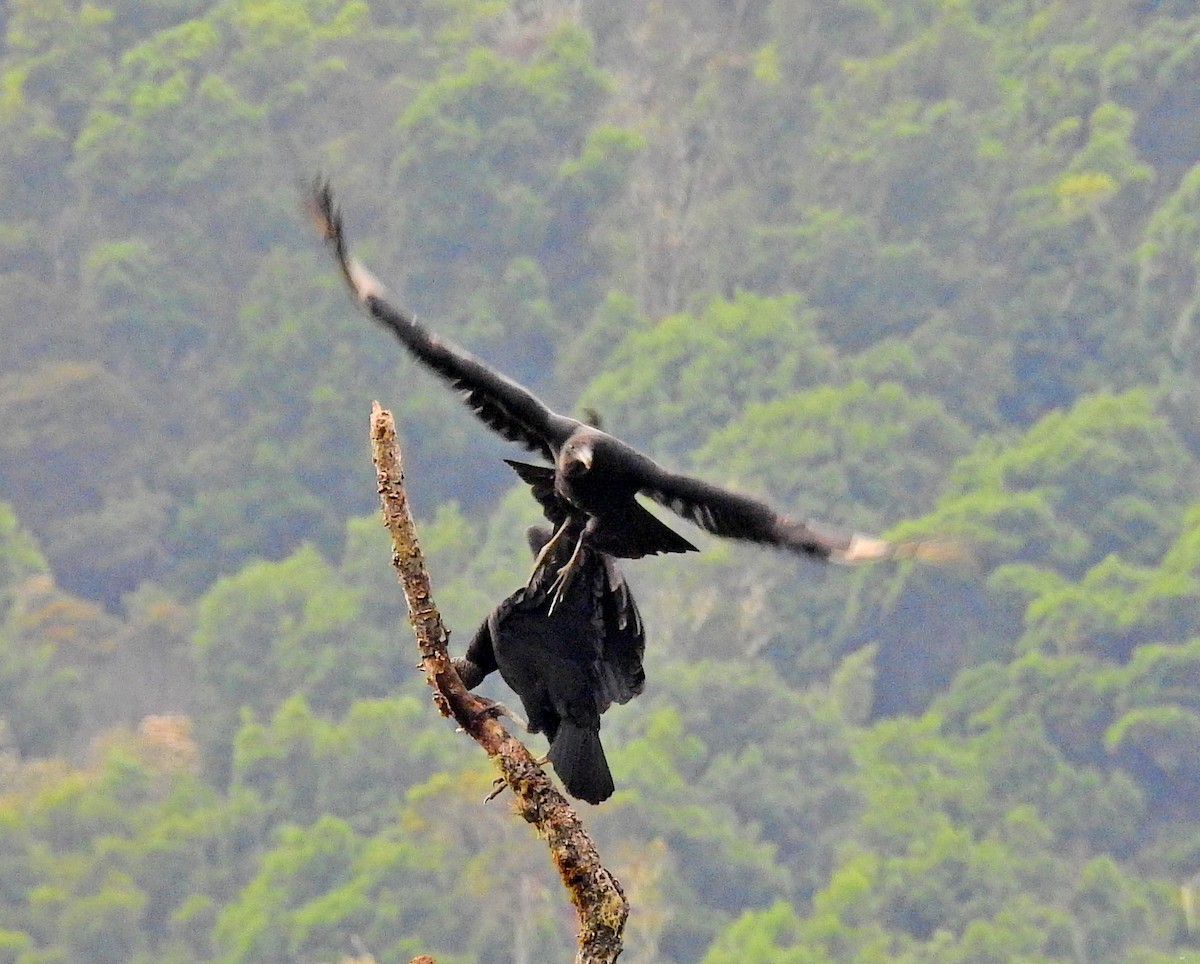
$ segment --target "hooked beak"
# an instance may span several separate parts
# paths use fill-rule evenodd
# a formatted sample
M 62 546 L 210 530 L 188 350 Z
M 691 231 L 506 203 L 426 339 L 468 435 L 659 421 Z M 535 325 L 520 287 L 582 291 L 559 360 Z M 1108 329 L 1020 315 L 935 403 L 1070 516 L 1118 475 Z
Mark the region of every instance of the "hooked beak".
M 565 467 L 567 476 L 579 475 L 591 469 L 593 458 L 593 451 L 590 445 L 583 445 L 571 451 L 569 459 Z

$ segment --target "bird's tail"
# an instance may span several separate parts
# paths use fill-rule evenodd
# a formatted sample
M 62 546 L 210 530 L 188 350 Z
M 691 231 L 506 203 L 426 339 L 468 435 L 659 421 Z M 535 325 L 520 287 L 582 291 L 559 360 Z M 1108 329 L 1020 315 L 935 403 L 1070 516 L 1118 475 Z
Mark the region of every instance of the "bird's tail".
M 615 787 L 597 730 L 582 728 L 563 719 L 549 750 L 548 758 L 554 765 L 555 771 L 569 794 L 588 803 L 597 804 L 611 796 Z
M 593 518 L 588 544 L 596 550 L 618 558 L 637 558 L 660 553 L 681 553 L 698 551 L 694 545 L 636 502 L 630 501 L 626 505 L 607 511 L 604 515 Z

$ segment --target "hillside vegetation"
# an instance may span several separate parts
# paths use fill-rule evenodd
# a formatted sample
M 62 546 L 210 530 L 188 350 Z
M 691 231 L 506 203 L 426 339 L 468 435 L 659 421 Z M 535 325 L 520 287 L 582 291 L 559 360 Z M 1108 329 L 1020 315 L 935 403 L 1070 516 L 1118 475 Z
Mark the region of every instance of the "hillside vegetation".
M 648 623 L 648 691 L 604 718 L 617 796 L 583 815 L 633 903 L 625 957 L 632 964 L 1200 962 L 1191 880 L 1200 872 L 1200 129 L 1200 16 L 1191 0 L 608 0 L 95 0 L 5 0 L 0 5 L 0 901 L 0 963 L 156 964 L 436 959 L 442 964 L 569 960 L 573 922 L 542 845 L 490 790 L 487 760 L 428 705 L 377 513 L 366 431 L 372 398 L 395 410 L 438 599 L 459 652 L 484 614 L 527 574 L 522 529 L 538 512 L 499 458 L 514 455 L 353 306 L 300 208 L 301 182 L 320 171 L 334 179 L 354 247 L 402 303 L 566 412 L 595 408 L 612 430 L 670 466 L 765 497 L 791 512 L 897 537 L 952 536 L 969 549 L 958 565 L 831 569 L 688 532 L 702 554 L 625 564 Z

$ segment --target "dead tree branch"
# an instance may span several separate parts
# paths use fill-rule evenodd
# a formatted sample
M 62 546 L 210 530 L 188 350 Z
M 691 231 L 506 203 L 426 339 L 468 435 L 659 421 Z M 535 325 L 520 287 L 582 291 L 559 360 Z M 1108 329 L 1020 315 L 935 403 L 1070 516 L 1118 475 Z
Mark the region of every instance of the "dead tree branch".
M 403 485 L 403 475 L 393 416 L 375 403 L 372 410 L 371 439 L 383 517 L 393 542 L 393 563 L 404 591 L 425 674 L 434 692 L 434 701 L 443 715 L 452 717 L 492 757 L 516 799 L 519 813 L 546 839 L 553 859 L 581 923 L 576 964 L 605 964 L 616 960 L 622 949 L 622 936 L 629 909 L 618 880 L 605 868 L 578 815 L 555 788 L 524 745 L 509 734 L 487 710 L 489 703 L 467 690 L 452 666 L 447 649 L 447 634 L 434 601 Z

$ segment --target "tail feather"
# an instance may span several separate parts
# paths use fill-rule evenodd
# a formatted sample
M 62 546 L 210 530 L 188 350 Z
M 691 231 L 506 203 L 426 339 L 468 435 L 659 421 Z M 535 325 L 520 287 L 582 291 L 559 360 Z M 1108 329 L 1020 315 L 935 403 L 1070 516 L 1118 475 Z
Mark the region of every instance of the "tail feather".
M 620 558 L 637 558 L 662 553 L 681 553 L 698 551 L 694 545 L 636 502 L 632 501 L 627 505 L 593 518 L 588 544 L 599 551 Z
M 597 730 L 583 728 L 563 720 L 549 750 L 548 757 L 568 793 L 572 796 L 592 804 L 598 804 L 612 795 L 615 787 Z

